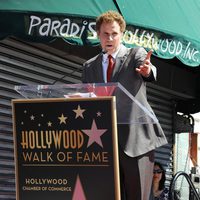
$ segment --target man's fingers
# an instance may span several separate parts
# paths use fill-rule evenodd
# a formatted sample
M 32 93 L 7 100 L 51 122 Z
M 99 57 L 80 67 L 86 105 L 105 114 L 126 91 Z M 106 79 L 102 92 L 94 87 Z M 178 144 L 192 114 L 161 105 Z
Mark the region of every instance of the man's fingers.
M 140 68 L 136 68 L 136 71 L 140 71 Z
M 146 66 L 142 65 L 137 68 L 136 69 L 137 72 L 141 72 L 145 70 Z
M 150 60 L 151 56 L 153 52 L 153 50 L 150 50 L 147 54 L 146 59 Z

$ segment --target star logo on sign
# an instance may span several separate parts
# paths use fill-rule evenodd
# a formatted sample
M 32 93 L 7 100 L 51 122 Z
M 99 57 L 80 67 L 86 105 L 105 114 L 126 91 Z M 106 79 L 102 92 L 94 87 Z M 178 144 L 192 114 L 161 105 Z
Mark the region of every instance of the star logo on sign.
M 61 117 L 58 117 L 60 121 L 60 124 L 64 123 L 65 125 L 66 123 L 66 121 L 67 117 L 65 117 L 62 113 Z
M 85 193 L 83 189 L 83 187 L 80 180 L 79 176 L 78 175 L 76 179 L 75 188 L 73 194 L 72 200 L 86 200 Z
M 31 115 L 30 118 L 32 120 L 36 119 L 35 118 L 35 116 Z
M 99 111 L 95 114 L 97 114 L 97 117 L 101 117 L 102 113 Z
M 52 122 L 48 121 L 50 122 L 47 123 L 49 128 L 50 127 L 52 126 Z
M 89 136 L 89 138 L 87 146 L 88 147 L 94 143 L 95 142 L 101 146 L 102 148 L 103 146 L 103 145 L 100 137 L 108 130 L 106 129 L 97 129 L 97 127 L 95 121 L 96 120 L 93 120 L 91 129 L 88 129 L 82 130 L 85 134 Z
M 78 117 L 85 118 L 83 116 L 83 112 L 85 112 L 85 109 L 81 109 L 80 105 L 78 105 L 78 108 L 73 110 L 76 114 L 76 118 L 75 116 L 76 120 Z

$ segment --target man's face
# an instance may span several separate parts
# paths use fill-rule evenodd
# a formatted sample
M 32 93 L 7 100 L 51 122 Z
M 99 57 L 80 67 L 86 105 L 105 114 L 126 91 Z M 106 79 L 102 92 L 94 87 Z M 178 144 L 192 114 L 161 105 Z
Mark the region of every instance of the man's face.
M 115 52 L 119 48 L 123 34 L 120 30 L 120 28 L 119 24 L 115 21 L 111 23 L 104 23 L 102 24 L 98 33 L 98 37 L 99 37 L 102 48 L 105 51 L 109 54 L 111 54 Z

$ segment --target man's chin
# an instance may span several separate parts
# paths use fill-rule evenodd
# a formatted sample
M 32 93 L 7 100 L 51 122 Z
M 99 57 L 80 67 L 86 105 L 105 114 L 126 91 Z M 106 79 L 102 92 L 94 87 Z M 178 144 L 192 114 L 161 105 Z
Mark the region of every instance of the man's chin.
M 116 51 L 112 48 L 113 49 L 109 48 L 106 48 L 106 52 L 109 54 L 111 54 L 115 52 Z

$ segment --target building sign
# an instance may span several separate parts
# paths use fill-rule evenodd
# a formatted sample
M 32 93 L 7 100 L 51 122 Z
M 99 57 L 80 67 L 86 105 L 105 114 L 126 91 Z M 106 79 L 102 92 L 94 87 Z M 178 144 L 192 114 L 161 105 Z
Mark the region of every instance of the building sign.
M 116 124 L 115 97 L 100 97 L 98 98 L 47 99 L 21 100 L 13 100 L 14 131 L 16 174 L 16 188 L 17 200 L 42 200 L 46 199 L 51 200 L 67 200 L 65 199 L 74 200 L 120 200 L 118 157 Z
M 196 46 L 189 41 L 182 40 L 177 37 L 173 37 L 157 31 L 146 30 L 132 25 L 128 26 L 126 30 L 122 41 L 127 46 L 132 47 L 137 46 L 141 46 L 147 49 L 153 49 L 156 56 L 163 58 L 167 58 L 167 59 L 175 57 L 179 58 L 181 61 L 187 65 L 196 66 L 200 65 L 200 51 L 196 47 Z M 61 37 L 65 40 L 70 43 L 76 43 L 80 45 L 89 44 L 94 45 L 99 43 L 95 29 L 95 22 L 87 19 L 74 18 L 70 18 L 56 19 L 48 17 L 44 18 L 38 16 L 32 15 L 29 18 L 29 25 L 27 31 L 28 35 L 35 33 L 39 36 L 43 37 L 46 36 L 57 37 Z
M 184 64 L 192 66 L 198 66 L 200 63 L 200 50 L 198 49 L 196 44 L 195 46 L 192 42 L 181 39 L 182 38 L 175 37 L 156 31 L 147 30 L 140 28 L 132 26 L 128 26 L 123 38 L 123 41 L 126 45 L 131 47 L 136 46 L 141 46 L 145 48 L 146 49 L 153 49 L 154 51 L 154 55 L 158 56 L 158 57 L 170 59 L 176 57 L 184 63 Z
M 12 13 L 1 13 L 4 20 L 1 22 L 0 20 L 0 26 L 3 27 L 0 33 L 0 39 L 7 37 L 9 35 L 14 35 L 25 40 L 33 41 L 38 42 L 49 42 L 57 38 L 61 38 L 65 41 L 71 44 L 76 45 L 99 45 L 99 41 L 95 29 L 96 24 L 94 18 L 85 16 L 78 17 L 73 15 L 69 16 L 65 15 L 56 15 L 36 13 L 33 12 L 32 14 Z M 192 40 L 188 38 L 177 35 L 170 35 L 165 33 L 158 30 L 151 30 L 144 27 L 139 27 L 131 24 L 128 25 L 123 38 L 123 43 L 128 47 L 140 46 L 144 47 L 148 52 L 149 48 L 154 50 L 153 54 L 158 57 L 167 59 L 171 59 L 176 57 L 180 60 L 186 65 L 194 67 L 200 65 L 200 54 L 199 41 Z

